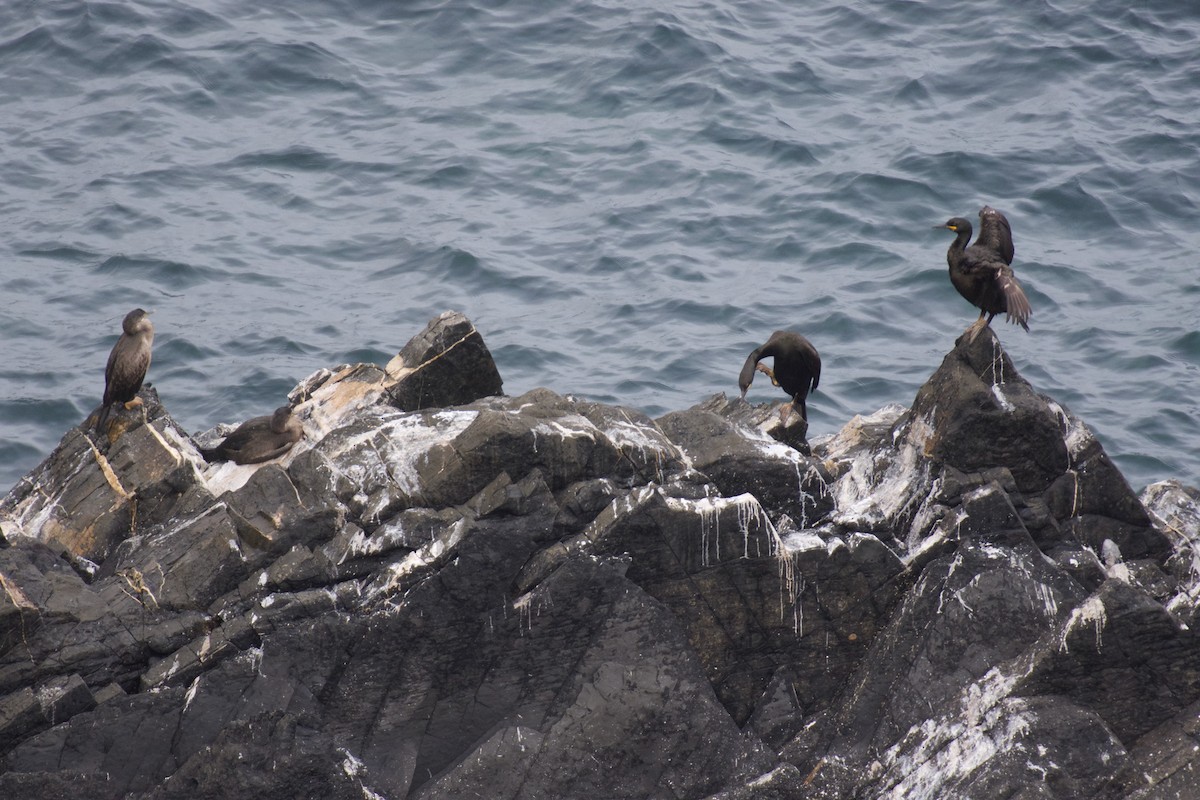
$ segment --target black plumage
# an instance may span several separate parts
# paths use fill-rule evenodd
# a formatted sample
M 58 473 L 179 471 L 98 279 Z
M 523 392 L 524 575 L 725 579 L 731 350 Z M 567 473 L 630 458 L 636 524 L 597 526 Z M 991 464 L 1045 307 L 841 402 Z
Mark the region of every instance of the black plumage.
M 139 308 L 131 311 L 123 318 L 122 334 L 110 353 L 105 370 L 105 387 L 100 414 L 97 419 L 96 430 L 101 431 L 107 418 L 112 404 L 120 402 L 128 408 L 140 402 L 137 397 L 151 363 L 154 328 L 145 310 Z
M 803 419 L 807 421 L 806 399 L 809 393 L 817 389 L 821 371 L 821 361 L 818 351 L 805 337 L 791 331 L 775 331 L 765 343 L 750 353 L 739 375 L 739 386 L 743 399 L 752 382 L 756 369 L 769 376 L 773 384 L 781 387 L 792 399 L 792 405 L 798 408 Z M 773 357 L 773 369 L 760 364 L 761 359 Z M 786 406 L 782 415 L 786 423 Z
M 214 448 L 199 450 L 208 462 L 232 461 L 238 464 L 256 464 L 282 456 L 303 436 L 303 429 L 299 420 L 293 416 L 290 406 L 277 408 L 272 415 L 252 418 L 242 423 Z
M 997 314 L 1005 313 L 1008 321 L 1029 330 L 1027 322 L 1031 312 L 1030 305 L 1010 266 L 1015 253 L 1010 225 L 1005 216 L 988 205 L 979 211 L 980 231 L 974 243 L 968 245 L 973 230 L 970 221 L 957 216 L 939 227 L 953 231 L 957 235 L 947 251 L 950 278 L 957 291 L 966 299 L 981 310 L 980 317 L 968 330 L 970 342 Z

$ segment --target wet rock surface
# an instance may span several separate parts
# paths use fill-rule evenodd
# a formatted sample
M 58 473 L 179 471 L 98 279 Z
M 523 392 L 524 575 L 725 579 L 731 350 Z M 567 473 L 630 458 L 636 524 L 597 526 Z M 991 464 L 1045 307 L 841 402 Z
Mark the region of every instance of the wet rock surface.
M 808 442 L 772 408 L 717 397 L 654 421 L 631 409 L 566 398 L 543 389 L 508 398 L 482 337 L 462 314 L 439 316 L 387 365 L 345 365 L 313 373 L 290 396 L 306 436 L 284 457 L 261 465 L 205 464 L 195 446 L 220 438 L 220 429 L 189 437 L 147 386 L 143 406 L 116 420 L 104 441 L 77 429 L 0 504 L 0 797 L 509 798 L 1195 798 L 1200 721 L 1200 492 L 1173 481 L 1135 495 L 1083 422 L 1023 381 L 990 330 L 952 350 L 912 403 L 854 418 L 834 436 Z

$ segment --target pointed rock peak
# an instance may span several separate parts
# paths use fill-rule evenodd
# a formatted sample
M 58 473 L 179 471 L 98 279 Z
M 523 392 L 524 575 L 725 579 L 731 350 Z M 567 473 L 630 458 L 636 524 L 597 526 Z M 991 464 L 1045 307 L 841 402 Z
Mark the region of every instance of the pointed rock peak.
M 458 311 L 447 311 L 432 320 L 421 333 L 411 339 L 386 368 L 388 375 L 396 382 L 388 391 L 388 402 L 402 410 L 408 411 L 465 404 L 488 396 L 502 394 L 503 382 L 492 357 L 482 337 L 467 317 Z
M 925 443 L 925 454 L 966 473 L 989 467 L 1008 467 L 1021 491 L 1042 491 L 1070 466 L 1061 415 L 1022 378 L 989 327 L 971 342 L 961 339 L 932 376 L 919 390 L 912 408 L 913 417 L 931 420 L 932 432 Z

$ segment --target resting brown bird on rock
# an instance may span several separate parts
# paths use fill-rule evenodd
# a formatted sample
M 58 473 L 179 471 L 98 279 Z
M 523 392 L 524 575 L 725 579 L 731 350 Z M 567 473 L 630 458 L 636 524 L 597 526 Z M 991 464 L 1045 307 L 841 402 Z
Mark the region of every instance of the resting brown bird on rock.
M 807 422 L 806 398 L 810 391 L 815 391 L 818 385 L 821 369 L 821 361 L 818 351 L 805 337 L 791 331 L 775 331 L 765 343 L 750 353 L 739 375 L 739 385 L 743 399 L 752 382 L 756 369 L 771 378 L 773 384 L 782 388 L 792 399 L 792 403 L 781 409 L 781 419 L 786 426 L 789 410 L 794 406 L 798 408 L 803 419 Z M 773 370 L 759 363 L 763 358 L 774 357 Z
M 137 396 L 142 386 L 151 361 L 154 329 L 145 310 L 138 308 L 127 313 L 122 324 L 123 332 L 110 353 L 105 370 L 105 387 L 101 410 L 97 418 L 96 431 L 101 432 L 109 414 L 111 405 L 117 402 L 123 403 L 128 410 L 143 402 Z
M 956 217 L 935 228 L 945 228 L 958 234 L 947 251 L 950 278 L 957 291 L 966 299 L 981 310 L 980 317 L 967 331 L 969 343 L 998 313 L 1005 313 L 1008 321 L 1020 325 L 1027 331 L 1031 307 L 1010 266 L 1014 253 L 1010 224 L 1004 215 L 986 205 L 979 211 L 980 231 L 974 243 L 967 247 L 972 234 L 972 224 L 964 218 Z
M 285 406 L 276 409 L 272 415 L 252 418 L 242 423 L 214 448 L 199 450 L 208 462 L 231 461 L 241 465 L 261 463 L 283 455 L 303 436 L 303 429 L 299 420 L 293 416 L 291 407 Z

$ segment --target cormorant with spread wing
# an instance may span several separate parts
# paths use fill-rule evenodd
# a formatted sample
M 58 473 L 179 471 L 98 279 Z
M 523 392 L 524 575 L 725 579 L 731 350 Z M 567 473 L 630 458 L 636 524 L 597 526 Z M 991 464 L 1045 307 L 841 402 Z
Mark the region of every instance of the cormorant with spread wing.
M 967 246 L 972 234 L 972 225 L 966 218 L 956 217 L 935 228 L 945 228 L 958 234 L 947 251 L 950 278 L 957 291 L 966 299 L 981 310 L 979 319 L 967 331 L 968 341 L 973 341 L 980 331 L 999 313 L 1005 313 L 1009 322 L 1019 324 L 1027 331 L 1031 307 L 1010 266 L 1014 253 L 1010 224 L 1003 214 L 988 205 L 979 211 L 980 231 L 974 243 Z

